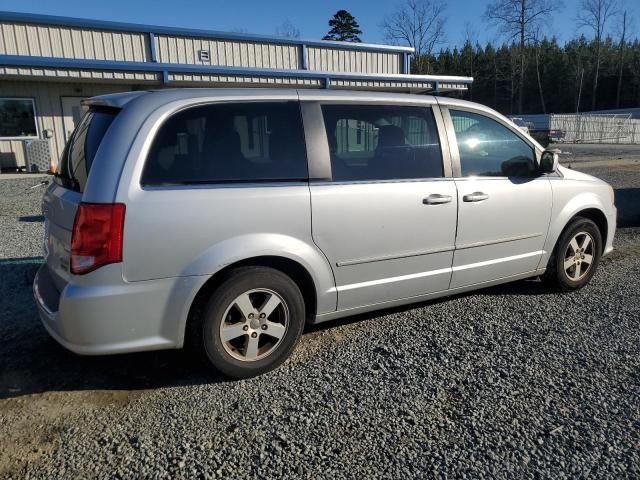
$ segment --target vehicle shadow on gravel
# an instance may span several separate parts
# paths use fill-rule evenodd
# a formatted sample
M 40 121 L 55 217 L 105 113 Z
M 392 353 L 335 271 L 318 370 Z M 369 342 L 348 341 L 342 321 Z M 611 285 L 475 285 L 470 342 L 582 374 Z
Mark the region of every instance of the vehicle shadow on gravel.
M 615 203 L 618 211 L 617 214 L 617 222 L 619 227 L 636 227 L 640 226 L 640 188 L 622 188 L 618 189 L 615 189 Z
M 0 260 L 0 399 L 16 397 L 37 393 L 61 391 L 96 390 L 143 390 L 171 386 L 218 383 L 226 380 L 211 372 L 194 356 L 182 350 L 175 350 L 95 357 L 81 356 L 71 353 L 60 346 L 49 336 L 40 323 L 31 292 L 31 282 L 42 260 L 38 258 Z
M 208 384 L 228 381 L 209 370 L 194 356 L 183 350 L 174 350 L 107 356 L 78 356 L 60 346 L 49 336 L 40 323 L 31 292 L 31 282 L 43 259 L 31 258 L 0 260 L 0 400 L 45 392 L 103 390 L 112 391 L 136 391 L 185 385 Z M 423 306 L 449 300 L 445 298 L 419 304 L 360 315 L 307 328 L 306 333 L 413 309 Z M 528 281 L 482 290 L 483 294 L 543 294 L 547 291 L 538 282 Z
M 304 333 L 313 332 L 373 319 L 383 316 L 397 314 L 438 304 L 451 301 L 456 298 L 465 297 L 470 297 L 478 295 L 504 296 L 509 295 L 551 295 L 557 292 L 547 286 L 538 279 L 526 279 L 477 290 L 439 298 L 417 303 L 359 314 L 308 327 Z

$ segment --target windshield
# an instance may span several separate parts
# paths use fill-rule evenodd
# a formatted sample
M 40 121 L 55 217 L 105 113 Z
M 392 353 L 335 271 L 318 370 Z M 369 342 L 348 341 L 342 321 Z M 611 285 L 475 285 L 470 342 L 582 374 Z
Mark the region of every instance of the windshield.
M 68 141 L 62 155 L 58 172 L 55 180 L 62 186 L 79 192 L 83 192 L 86 184 L 90 169 L 101 141 L 119 111 L 118 109 L 103 107 L 98 108 L 91 108 L 83 117 Z

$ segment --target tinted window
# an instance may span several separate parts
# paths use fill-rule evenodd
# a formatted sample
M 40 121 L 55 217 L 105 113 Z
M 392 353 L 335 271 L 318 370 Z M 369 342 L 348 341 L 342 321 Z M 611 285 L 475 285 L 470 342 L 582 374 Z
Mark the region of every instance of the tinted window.
M 89 172 L 99 146 L 119 110 L 101 107 L 90 109 L 83 117 L 70 138 L 63 153 L 57 178 L 65 187 L 83 192 Z
M 332 176 L 334 181 L 357 181 L 443 177 L 442 156 L 437 132 L 431 109 L 427 108 L 394 106 L 330 105 L 324 105 L 322 108 L 331 156 Z
M 469 112 L 450 110 L 451 115 L 457 140 L 460 157 L 462 176 L 532 176 L 536 171 L 536 164 L 533 148 L 515 133 L 495 120 L 485 116 Z
M 305 180 L 308 176 L 303 132 L 298 102 L 277 103 L 253 103 L 208 105 L 190 108 L 173 115 L 161 126 L 154 139 L 143 170 L 142 183 L 149 185 L 230 182 Z

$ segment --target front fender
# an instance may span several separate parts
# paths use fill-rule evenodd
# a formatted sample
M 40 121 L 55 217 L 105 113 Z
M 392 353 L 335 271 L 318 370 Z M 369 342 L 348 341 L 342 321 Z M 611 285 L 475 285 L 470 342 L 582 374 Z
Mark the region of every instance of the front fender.
M 335 282 L 332 270 L 325 256 L 315 247 L 297 238 L 281 234 L 267 233 L 241 235 L 230 238 L 211 246 L 189 264 L 180 276 L 211 276 L 228 266 L 240 261 L 262 256 L 270 256 L 283 257 L 296 262 L 306 269 L 315 284 L 317 302 L 317 314 L 336 311 L 337 295 L 335 291 Z
M 564 229 L 571 219 L 582 211 L 589 209 L 596 209 L 601 211 L 607 218 L 607 222 L 610 223 L 610 217 L 607 213 L 607 209 L 599 194 L 592 192 L 584 192 L 571 195 L 569 192 L 558 192 L 554 190 L 553 206 L 551 219 L 547 237 L 544 246 L 544 253 L 537 268 L 542 268 L 546 267 L 547 263 L 560 236 Z M 603 242 L 607 244 L 607 239 L 603 237 Z M 611 230 L 609 224 L 607 230 Z

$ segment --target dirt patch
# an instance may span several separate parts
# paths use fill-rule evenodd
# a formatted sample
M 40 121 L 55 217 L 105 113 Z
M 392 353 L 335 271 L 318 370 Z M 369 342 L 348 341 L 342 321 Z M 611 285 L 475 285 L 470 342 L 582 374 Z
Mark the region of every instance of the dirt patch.
M 0 478 L 22 477 L 28 466 L 47 460 L 59 446 L 61 437 L 82 425 L 82 418 L 93 411 L 106 409 L 121 410 L 144 394 L 142 391 L 82 391 L 73 393 L 63 392 L 51 392 L 7 399 L 0 402 L 0 435 L 2 439 L 0 451 Z

